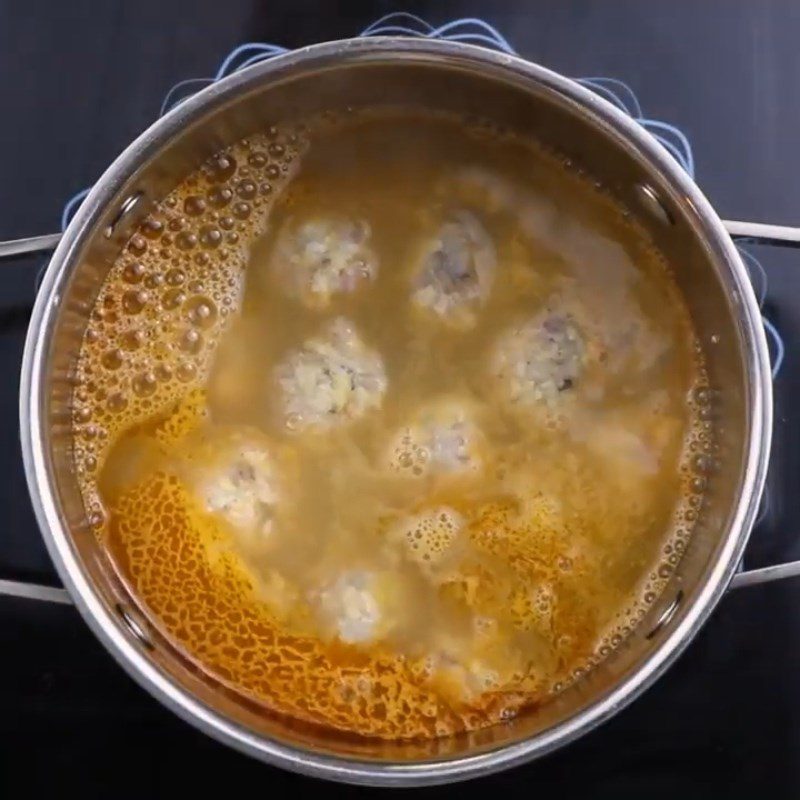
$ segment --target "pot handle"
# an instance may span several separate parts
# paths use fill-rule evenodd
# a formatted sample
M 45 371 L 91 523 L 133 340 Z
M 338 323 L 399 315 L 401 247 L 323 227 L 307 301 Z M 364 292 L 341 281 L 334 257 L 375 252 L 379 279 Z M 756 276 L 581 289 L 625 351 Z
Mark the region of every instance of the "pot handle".
M 800 227 L 783 226 L 742 221 L 724 220 L 723 224 L 733 240 L 748 243 L 788 247 L 800 247 Z M 36 252 L 42 252 L 54 249 L 61 238 L 62 233 L 56 233 L 6 241 L 0 241 L 0 259 L 23 255 Z
M 723 224 L 733 240 L 738 242 L 794 248 L 800 247 L 800 227 L 783 226 L 742 221 L 723 220 Z
M 64 604 L 71 604 L 70 596 L 65 589 L 21 581 L 0 579 L 0 596 L 8 596 Z M 60 233 L 51 234 L 7 241 L 0 241 L 0 260 L 7 258 L 20 257 L 30 254 L 54 249 L 61 237 Z
M 751 570 L 743 570 L 735 574 L 730 582 L 729 589 L 735 589 L 800 576 L 800 561 L 792 561 Z
M 739 221 L 723 221 L 723 225 L 734 240 L 750 243 L 800 248 L 800 228 Z M 65 589 L 9 580 L 0 580 L 0 595 L 4 595 L 67 604 L 72 603 Z M 731 581 L 731 589 L 800 575 L 800 560 L 739 573 Z M 54 249 L 63 234 L 56 233 L 39 236 L 0 242 L 0 260 Z
M 740 221 L 723 221 L 724 226 L 734 240 L 738 242 L 796 248 L 800 248 L 800 228 Z M 751 570 L 743 570 L 734 575 L 730 585 L 733 589 L 800 576 L 800 561 L 793 561 Z
M 54 233 L 33 237 L 4 241 L 0 241 L 0 259 L 22 256 L 33 253 L 53 250 L 61 239 L 62 233 Z
M 67 591 L 60 587 L 54 587 L 21 581 L 0 579 L 0 595 L 61 604 L 71 605 L 72 601 Z

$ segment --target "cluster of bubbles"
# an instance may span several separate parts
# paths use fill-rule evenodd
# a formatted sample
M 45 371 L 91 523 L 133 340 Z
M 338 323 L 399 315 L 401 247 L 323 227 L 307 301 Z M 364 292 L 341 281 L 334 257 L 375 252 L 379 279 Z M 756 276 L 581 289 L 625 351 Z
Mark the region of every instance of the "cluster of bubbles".
M 407 721 L 398 707 L 399 719 L 395 719 L 394 709 L 384 707 L 383 713 L 374 713 L 373 682 L 358 681 L 330 660 L 322 643 L 318 639 L 295 637 L 284 632 L 269 616 L 257 613 L 251 601 L 253 582 L 237 560 L 224 551 L 213 564 L 206 556 L 203 535 L 214 536 L 216 529 L 208 525 L 202 515 L 191 513 L 191 502 L 178 482 L 162 476 L 154 476 L 137 491 L 125 495 L 117 512 L 117 526 L 121 542 L 130 561 L 135 588 L 180 644 L 201 657 L 201 667 L 265 706 L 303 720 L 373 735 L 402 735 L 411 727 L 417 735 L 430 735 L 430 730 L 420 718 Z M 410 695 L 402 699 L 415 710 L 409 717 L 416 718 L 418 707 L 429 708 L 433 699 Z M 198 567 L 184 571 L 180 580 L 173 563 L 180 553 L 180 561 L 193 560 Z M 391 689 L 397 665 L 387 665 L 380 687 Z M 314 692 L 302 691 L 301 684 L 314 685 Z M 341 672 L 347 679 L 343 692 Z M 388 696 L 403 695 L 397 689 Z
M 222 546 L 220 527 L 200 508 L 179 478 L 156 471 L 123 495 L 115 507 L 115 542 L 125 554 L 134 591 L 202 670 L 263 707 L 306 722 L 373 737 L 423 740 L 483 727 L 499 718 L 494 708 L 462 707 L 446 702 L 432 687 L 419 680 L 423 661 L 378 648 L 365 651 L 341 646 L 333 651 L 319 638 L 289 631 L 252 598 L 260 581 L 234 552 Z M 195 391 L 156 429 L 158 441 L 176 443 L 202 423 L 202 392 Z
M 687 399 L 690 421 L 679 463 L 681 491 L 673 513 L 668 535 L 661 548 L 657 562 L 646 578 L 631 604 L 619 612 L 615 621 L 603 635 L 594 651 L 585 664 L 574 670 L 570 680 L 578 679 L 589 669 L 608 657 L 632 633 L 663 594 L 668 583 L 678 568 L 696 528 L 702 521 L 708 487 L 718 466 L 718 444 L 714 435 L 715 393 L 710 387 L 702 360 L 702 350 L 697 342 L 693 351 L 697 359 L 697 377 Z M 561 691 L 570 681 L 560 681 L 553 686 L 554 691 Z
M 402 428 L 389 448 L 388 459 L 389 468 L 400 474 L 417 477 L 433 474 L 458 474 L 478 471 L 482 464 L 479 448 L 481 434 L 471 417 L 468 407 L 455 400 L 446 399 L 425 407 L 411 424 Z
M 167 196 L 137 228 L 112 267 L 95 302 L 78 360 L 73 408 L 74 448 L 77 473 L 83 486 L 92 525 L 103 527 L 104 513 L 93 482 L 111 443 L 121 432 L 167 408 L 205 380 L 217 341 L 240 302 L 246 265 L 252 240 L 263 230 L 265 217 L 276 195 L 291 176 L 305 142 L 294 127 L 274 127 L 217 154 Z
M 413 562 L 417 564 L 425 573 L 435 572 L 437 566 L 454 544 L 464 525 L 464 521 L 460 515 L 451 508 L 443 506 L 426 511 L 402 521 L 396 529 L 396 533 L 403 542 L 405 551 Z

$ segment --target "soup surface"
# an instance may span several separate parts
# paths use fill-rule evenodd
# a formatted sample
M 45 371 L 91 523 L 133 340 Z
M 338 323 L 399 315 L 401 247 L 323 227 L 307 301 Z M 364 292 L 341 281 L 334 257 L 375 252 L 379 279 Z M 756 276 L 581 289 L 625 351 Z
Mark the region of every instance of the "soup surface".
M 318 117 L 269 129 L 220 154 L 176 188 L 132 236 L 101 289 L 80 354 L 74 406 L 74 455 L 90 520 L 154 624 L 205 672 L 270 710 L 347 732 L 389 738 L 432 737 L 489 725 L 546 700 L 613 650 L 651 605 L 688 539 L 699 487 L 690 477 L 690 452 L 702 447 L 694 398 L 705 377 L 688 315 L 666 266 L 641 230 L 600 190 L 547 151 L 486 124 L 404 109 Z

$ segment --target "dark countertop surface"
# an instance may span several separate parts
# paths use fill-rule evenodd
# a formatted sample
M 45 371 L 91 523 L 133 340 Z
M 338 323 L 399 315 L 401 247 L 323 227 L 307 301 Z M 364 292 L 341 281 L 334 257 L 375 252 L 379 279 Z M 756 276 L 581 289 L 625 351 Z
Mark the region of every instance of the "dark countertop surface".
M 0 240 L 56 230 L 64 200 L 93 180 L 125 145 L 154 119 L 166 90 L 179 79 L 210 74 L 230 48 L 244 41 L 268 41 L 292 46 L 351 35 L 387 11 L 411 10 L 438 24 L 459 16 L 483 16 L 499 27 L 523 55 L 570 76 L 614 76 L 630 82 L 649 115 L 679 124 L 694 144 L 698 182 L 723 217 L 800 224 L 800 48 L 800 4 L 777 0 L 673 0 L 669 3 L 487 0 L 332 3 L 298 0 L 90 1 L 0 0 Z M 738 591 L 724 599 L 708 624 L 670 672 L 629 708 L 578 743 L 542 761 L 464 786 L 421 790 L 421 794 L 443 796 L 476 789 L 511 796 L 548 795 L 627 798 L 800 797 L 800 579 Z M 158 705 L 116 666 L 72 608 L 0 598 L 0 798 L 42 797 L 71 790 L 86 798 L 163 797 L 178 790 L 212 792 L 310 790 L 334 796 L 367 794 L 366 790 L 317 783 L 258 764 L 205 738 Z M 19 456 L 16 389 L 25 328 L 40 259 L 3 264 L 0 286 L 0 369 L 7 379 L 0 396 L 0 499 L 6 520 L 0 539 L 0 577 L 27 577 L 56 582 L 31 513 Z M 799 391 L 800 369 L 792 353 L 800 325 L 800 252 L 763 250 L 759 253 L 770 277 L 768 312 L 785 336 L 789 355 L 776 387 L 776 431 L 768 515 L 753 535 L 749 564 L 800 557 L 800 517 L 797 506 L 800 412 L 789 400 Z

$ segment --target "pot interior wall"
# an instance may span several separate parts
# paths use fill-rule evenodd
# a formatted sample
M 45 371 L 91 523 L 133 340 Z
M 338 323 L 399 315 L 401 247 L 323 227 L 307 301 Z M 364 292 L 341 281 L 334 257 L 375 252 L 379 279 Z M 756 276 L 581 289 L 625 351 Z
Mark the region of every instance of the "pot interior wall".
M 108 204 L 95 213 L 74 244 L 75 270 L 61 288 L 60 311 L 49 348 L 49 390 L 43 417 L 51 422 L 50 465 L 64 519 L 82 563 L 108 608 L 136 607 L 136 601 L 115 578 L 87 525 L 72 467 L 69 434 L 70 378 L 83 329 L 97 289 L 131 228 L 157 200 L 214 151 L 273 122 L 325 108 L 406 103 L 487 116 L 530 135 L 565 154 L 599 180 L 647 227 L 673 268 L 689 304 L 708 359 L 711 385 L 718 390 L 714 407 L 722 457 L 708 492 L 708 502 L 690 545 L 663 596 L 646 619 L 612 657 L 545 707 L 504 725 L 467 736 L 422 744 L 370 743 L 348 740 L 261 713 L 197 672 L 152 629 L 148 634 L 153 644 L 147 655 L 180 687 L 243 728 L 293 746 L 327 754 L 395 762 L 459 757 L 521 741 L 573 716 L 607 692 L 652 654 L 690 607 L 730 530 L 730 514 L 739 493 L 750 422 L 746 411 L 749 386 L 742 353 L 745 334 L 733 307 L 736 299 L 724 290 L 723 256 L 701 240 L 702 223 L 669 178 L 658 172 L 591 109 L 543 83 L 524 80 L 500 62 L 480 73 L 466 60 L 453 58 L 442 64 L 417 53 L 400 62 L 373 54 L 365 58 L 312 60 L 300 68 L 277 68 L 263 80 L 257 67 L 235 92 L 221 89 L 200 110 L 192 104 L 174 113 L 172 127 L 183 131 L 165 143 L 157 130 L 140 141 L 141 160 L 136 168 L 126 168 L 107 189 Z M 108 238 L 103 233 L 127 196 L 143 191 L 143 199 Z M 669 623 L 647 639 L 664 607 L 673 601 L 680 590 L 684 599 Z M 644 184 L 654 189 L 668 214 L 654 210 L 638 188 Z

